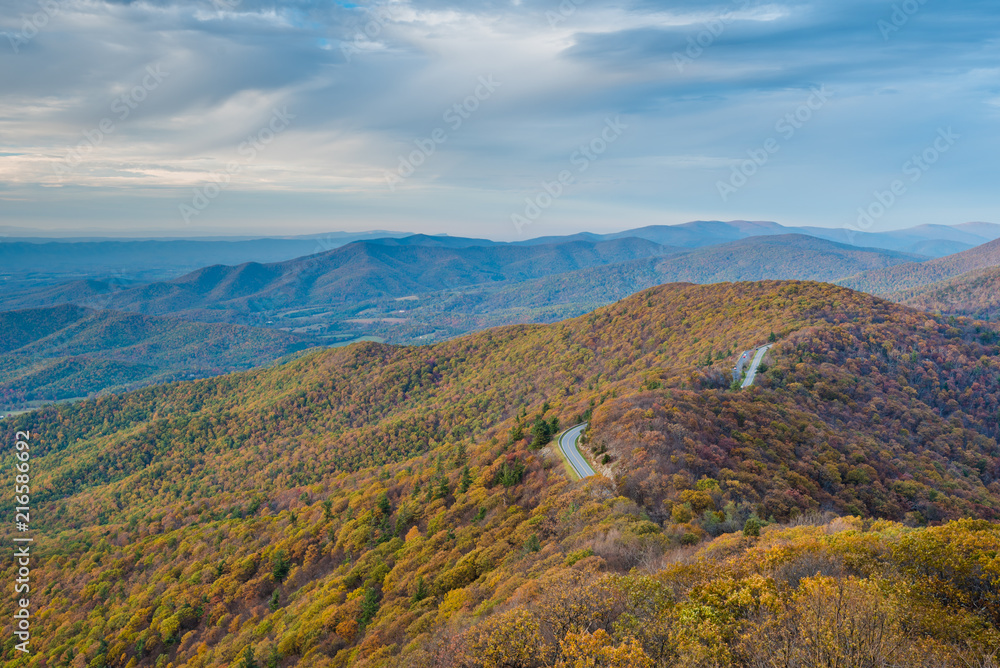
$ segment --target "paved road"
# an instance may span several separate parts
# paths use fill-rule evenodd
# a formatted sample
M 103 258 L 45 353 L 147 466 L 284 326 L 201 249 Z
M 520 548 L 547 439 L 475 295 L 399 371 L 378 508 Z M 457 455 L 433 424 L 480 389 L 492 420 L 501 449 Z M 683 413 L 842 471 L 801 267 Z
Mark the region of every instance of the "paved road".
M 561 451 L 579 477 L 584 478 L 596 475 L 595 471 L 591 467 L 577 449 L 577 443 L 583 431 L 586 427 L 588 423 L 583 423 L 568 430 L 561 435 L 558 440 L 558 444 Z
M 772 345 L 767 345 L 758 349 L 751 363 L 748 372 L 740 388 L 747 388 L 753 384 L 759 366 L 766 352 L 772 348 Z

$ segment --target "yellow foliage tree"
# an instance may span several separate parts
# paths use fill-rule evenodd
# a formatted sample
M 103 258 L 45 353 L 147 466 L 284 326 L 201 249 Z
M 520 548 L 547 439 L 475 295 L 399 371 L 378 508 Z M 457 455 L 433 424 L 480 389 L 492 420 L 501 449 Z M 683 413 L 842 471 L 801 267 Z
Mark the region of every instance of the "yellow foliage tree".
M 632 637 L 616 645 L 611 637 L 602 628 L 592 633 L 568 633 L 560 644 L 562 656 L 556 665 L 559 668 L 653 668 L 653 661 L 647 656 L 639 642 Z

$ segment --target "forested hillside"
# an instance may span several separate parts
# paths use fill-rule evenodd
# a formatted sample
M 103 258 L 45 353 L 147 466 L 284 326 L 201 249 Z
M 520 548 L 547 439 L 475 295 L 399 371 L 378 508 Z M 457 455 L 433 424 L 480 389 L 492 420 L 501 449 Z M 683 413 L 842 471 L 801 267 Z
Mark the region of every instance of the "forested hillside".
M 941 523 L 963 516 L 992 519 L 1000 512 L 1000 335 L 964 318 L 948 321 L 824 283 L 763 282 L 653 288 L 579 318 L 551 325 L 505 327 L 430 346 L 406 348 L 370 343 L 308 354 L 279 367 L 163 386 L 40 411 L 1 422 L 3 442 L 13 443 L 16 430 L 31 430 L 35 538 L 33 657 L 19 657 L 8 640 L 3 657 L 10 666 L 630 666 L 973 665 L 1000 648 L 996 525 L 981 522 Z M 589 418 L 588 446 L 608 460 L 615 477 L 572 483 L 542 434 Z M 738 352 L 770 339 L 775 343 L 755 388 L 733 390 L 729 370 Z M 859 519 L 814 519 L 824 512 L 856 515 Z
M 706 284 L 723 282 L 786 279 L 833 281 L 865 270 L 888 267 L 913 261 L 915 256 L 898 252 L 860 248 L 800 235 L 776 235 L 757 237 L 685 252 L 663 258 L 653 258 L 621 263 L 613 266 L 560 274 L 535 280 L 529 283 L 499 292 L 490 303 L 491 311 L 505 300 L 514 299 L 517 304 L 533 305 L 577 301 L 588 297 L 613 301 L 653 286 L 673 282 L 688 282 Z
M 1000 266 L 1000 238 L 966 251 L 925 262 L 903 264 L 885 269 L 868 271 L 838 282 L 850 288 L 884 296 L 899 292 L 921 288 L 980 269 Z
M 728 281 L 747 281 L 773 279 L 792 279 L 833 281 L 865 270 L 912 262 L 915 256 L 899 252 L 857 247 L 799 235 L 775 235 L 750 238 L 724 244 L 672 253 L 664 257 L 651 257 L 567 272 L 511 283 L 473 286 L 465 290 L 424 295 L 405 306 L 405 312 L 393 313 L 401 308 L 398 302 L 371 305 L 369 317 L 400 315 L 410 322 L 386 324 L 376 329 L 379 335 L 395 340 L 412 323 L 426 323 L 455 333 L 520 322 L 550 322 L 579 315 L 656 285 L 682 281 L 707 284 Z
M 102 294 L 81 289 L 82 305 L 131 311 L 154 315 L 180 314 L 206 321 L 240 321 L 263 313 L 272 317 L 284 310 L 319 306 L 356 312 L 366 300 L 392 298 L 480 284 L 526 280 L 540 276 L 667 253 L 671 250 L 649 241 L 635 239 L 528 246 L 452 244 L 422 236 L 414 241 L 387 239 L 357 242 L 323 253 L 270 264 L 248 263 L 232 266 L 218 264 L 199 269 L 174 280 L 124 288 Z M 30 302 L 38 296 L 30 293 L 8 296 L 6 303 Z M 75 299 L 70 292 L 64 297 Z
M 786 229 L 774 224 L 699 223 L 695 226 L 656 226 L 636 231 L 649 237 L 702 245 L 714 238 L 728 239 L 734 235 L 762 234 L 728 243 L 691 249 L 664 245 L 648 239 L 634 237 L 554 239 L 547 243 L 500 244 L 484 240 L 419 235 L 354 243 L 329 252 L 280 263 L 206 267 L 171 281 L 128 286 L 108 280 L 83 280 L 3 295 L 0 304 L 7 307 L 62 303 L 211 322 L 228 322 L 279 329 L 335 344 L 367 336 L 395 343 L 429 343 L 493 326 L 530 322 L 552 322 L 581 314 L 658 284 L 681 281 L 700 283 L 775 279 L 834 280 L 923 258 L 908 253 L 849 245 L 797 234 L 776 234 Z
M 1000 319 L 1000 266 L 971 272 L 924 287 L 892 293 L 890 299 L 926 311 L 945 314 L 962 315 L 991 320 Z
M 220 324 L 207 324 L 109 311 L 97 311 L 69 305 L 5 312 L 0 313 L 0 409 L 18 408 L 32 402 L 66 399 L 169 379 L 210 375 L 261 365 L 310 346 L 309 339 L 279 331 Z

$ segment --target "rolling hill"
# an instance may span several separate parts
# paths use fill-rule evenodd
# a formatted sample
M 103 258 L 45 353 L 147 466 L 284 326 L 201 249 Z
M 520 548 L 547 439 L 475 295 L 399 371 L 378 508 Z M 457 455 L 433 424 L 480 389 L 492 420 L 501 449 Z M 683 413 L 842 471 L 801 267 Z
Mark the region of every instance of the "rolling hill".
M 477 246 L 475 240 L 412 238 L 404 240 L 384 240 L 357 242 L 325 253 L 274 264 L 247 263 L 236 266 L 213 265 L 172 280 L 115 290 L 99 282 L 82 282 L 6 298 L 5 304 L 22 306 L 41 300 L 64 300 L 85 306 L 137 312 L 152 315 L 178 315 L 207 322 L 236 321 L 263 323 L 284 311 L 321 307 L 340 313 L 356 313 L 366 301 L 399 298 L 436 291 L 462 289 L 471 285 L 516 282 L 541 276 L 669 253 L 673 250 L 645 240 L 631 239 L 532 246 L 498 245 Z
M 472 329 L 493 325 L 527 321 L 542 322 L 571 317 L 653 286 L 673 282 L 710 283 L 772 279 L 788 279 L 833 281 L 864 270 L 911 262 L 915 256 L 892 251 L 865 249 L 799 235 L 775 235 L 749 238 L 726 244 L 695 249 L 661 258 L 648 258 L 549 276 L 513 285 L 443 296 L 438 304 L 431 299 L 423 300 L 421 308 L 433 313 L 425 316 L 427 321 L 444 320 Z
M 70 305 L 5 312 L 0 313 L 0 405 L 7 410 L 35 402 L 60 400 L 169 380 L 217 374 L 261 365 L 312 345 L 308 339 L 280 332 L 229 325 L 210 325 L 180 320 L 109 311 L 96 311 Z
M 889 297 L 894 301 L 912 306 L 921 310 L 952 315 L 960 315 L 995 320 L 1000 317 L 1000 266 L 973 271 L 923 287 L 891 293 Z
M 6 293 L 31 291 L 48 286 L 63 286 L 74 281 L 93 281 L 98 291 L 123 288 L 138 282 L 164 281 L 213 264 L 238 265 L 250 262 L 269 264 L 327 251 L 361 240 L 380 240 L 384 245 L 425 246 L 454 249 L 509 245 L 483 239 L 372 231 L 355 233 L 339 232 L 324 234 L 259 239 L 245 238 L 167 239 L 50 239 L 0 236 L 0 280 L 5 281 Z M 878 248 L 937 257 L 957 252 L 1000 238 L 1000 225 L 989 223 L 968 223 L 954 226 L 928 225 L 901 230 L 875 233 L 811 227 L 788 227 L 765 221 L 696 221 L 679 225 L 656 225 L 608 234 L 585 233 L 523 240 L 510 245 L 534 246 L 581 242 L 594 243 L 635 237 L 673 248 L 699 248 L 758 236 L 800 234 L 861 247 Z M 22 300 L 14 302 L 5 301 L 7 308 L 48 305 L 52 302 Z M 71 291 L 86 287 L 77 285 Z
M 271 265 L 248 264 L 235 267 L 213 266 L 167 283 L 156 283 L 108 293 L 89 284 L 75 287 L 66 295 L 81 294 L 81 304 L 206 321 L 228 321 L 288 328 L 310 334 L 347 335 L 373 334 L 393 342 L 407 342 L 429 333 L 441 338 L 491 326 L 524 322 L 547 322 L 574 316 L 651 286 L 676 281 L 704 283 L 741 280 L 782 279 L 834 280 L 866 270 L 914 261 L 916 256 L 892 251 L 860 248 L 800 235 L 774 235 L 684 251 L 637 238 L 531 246 L 497 245 L 476 247 L 454 239 L 445 247 L 406 239 L 357 243 L 322 255 Z
M 827 283 L 769 282 L 658 286 L 570 321 L 494 329 L 428 346 L 402 347 L 368 343 L 309 353 L 283 365 L 48 408 L 0 422 L 4 443 L 30 430 L 34 543 L 33 659 L 50 665 L 165 666 L 539 666 L 543 665 L 744 666 L 861 649 L 837 629 L 877 629 L 878 642 L 861 646 L 870 655 L 911 665 L 957 666 L 984 660 L 996 649 L 1000 611 L 995 585 L 1000 533 L 988 520 L 1000 517 L 1000 333 L 963 319 L 952 322 Z M 588 419 L 587 445 L 608 458 L 614 478 L 572 483 L 540 433 Z M 729 370 L 736 353 L 770 338 L 775 344 L 753 389 L 733 391 Z M 7 642 L 3 657 L 10 666 L 29 665 Z M 10 599 L 0 602 L 0 615 L 11 620 Z M 2 577 L 14 578 L 16 565 L 6 562 Z
M 838 283 L 844 286 L 878 295 L 888 295 L 895 292 L 917 289 L 973 271 L 1000 265 L 1000 238 L 963 252 L 920 263 L 909 263 L 885 269 L 866 271 Z
M 253 262 L 203 267 L 168 281 L 138 282 L 121 271 L 109 279 L 105 273 L 57 283 L 9 280 L 0 298 L 0 309 L 19 309 L 61 304 L 183 318 L 199 322 L 269 327 L 333 344 L 368 337 L 396 342 L 432 342 L 488 326 L 521 322 L 549 322 L 578 314 L 650 286 L 671 281 L 704 282 L 790 278 L 838 281 L 856 275 L 848 285 L 868 290 L 904 274 L 926 272 L 922 256 L 891 249 L 910 248 L 935 256 L 1000 233 L 1000 226 L 984 223 L 951 226 L 927 226 L 883 233 L 863 233 L 815 228 L 791 228 L 768 222 L 732 221 L 698 221 L 682 225 L 646 227 L 607 235 L 584 233 L 567 237 L 548 237 L 510 244 L 448 236 L 411 235 L 366 240 L 314 255 L 271 263 Z M 83 264 L 106 251 L 108 261 L 146 262 L 151 272 L 159 265 L 149 257 L 160 249 L 170 263 L 183 242 L 148 242 L 80 244 Z M 41 244 L 61 256 L 71 256 L 73 244 Z M 315 238 L 275 240 L 274 253 L 284 253 L 282 243 L 317 243 Z M 206 251 L 213 242 L 196 242 L 189 260 L 195 263 Z M 267 241 L 232 242 L 249 246 L 236 254 L 267 248 Z M 884 270 L 900 263 L 908 266 L 891 275 Z M 330 243 L 339 243 L 350 237 L 341 235 Z M 945 259 L 927 265 L 940 268 Z M 862 248 L 861 242 L 881 247 Z

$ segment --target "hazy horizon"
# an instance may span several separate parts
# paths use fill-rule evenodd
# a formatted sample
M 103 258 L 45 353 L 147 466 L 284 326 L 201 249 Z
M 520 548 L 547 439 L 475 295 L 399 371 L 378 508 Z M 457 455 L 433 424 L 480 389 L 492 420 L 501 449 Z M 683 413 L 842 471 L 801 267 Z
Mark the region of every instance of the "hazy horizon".
M 129 230 L 49 230 L 0 226 L 0 239 L 15 241 L 19 239 L 50 239 L 54 241 L 82 239 L 135 240 L 233 240 L 271 238 L 321 237 L 325 235 L 356 235 L 367 234 L 443 236 L 484 239 L 499 242 L 524 241 L 549 236 L 548 234 L 533 234 L 523 237 L 510 237 L 506 238 L 474 234 L 456 234 L 443 231 L 392 229 L 365 229 L 349 230 L 343 229 L 308 232 L 280 231 L 262 232 L 231 230 L 205 230 L 200 234 L 181 235 L 167 230 L 135 231 L 131 235 Z M 606 229 L 591 228 L 574 230 L 560 230 L 551 236 L 571 236 L 577 234 L 614 234 L 638 228 L 635 226 L 622 226 Z M 741 222 L 762 223 L 774 223 L 790 229 L 793 234 L 796 228 L 812 227 L 804 225 L 790 225 L 774 221 L 749 221 L 741 219 L 720 221 L 695 220 L 669 224 L 673 226 L 704 222 L 737 223 Z M 981 224 L 996 225 L 989 221 L 967 221 L 943 226 L 952 227 Z M 884 232 L 900 231 L 924 226 L 910 226 L 906 225 L 877 231 Z M 840 228 L 825 226 L 811 226 L 821 229 L 835 230 Z M 938 224 L 930 223 L 925 226 L 934 226 Z

